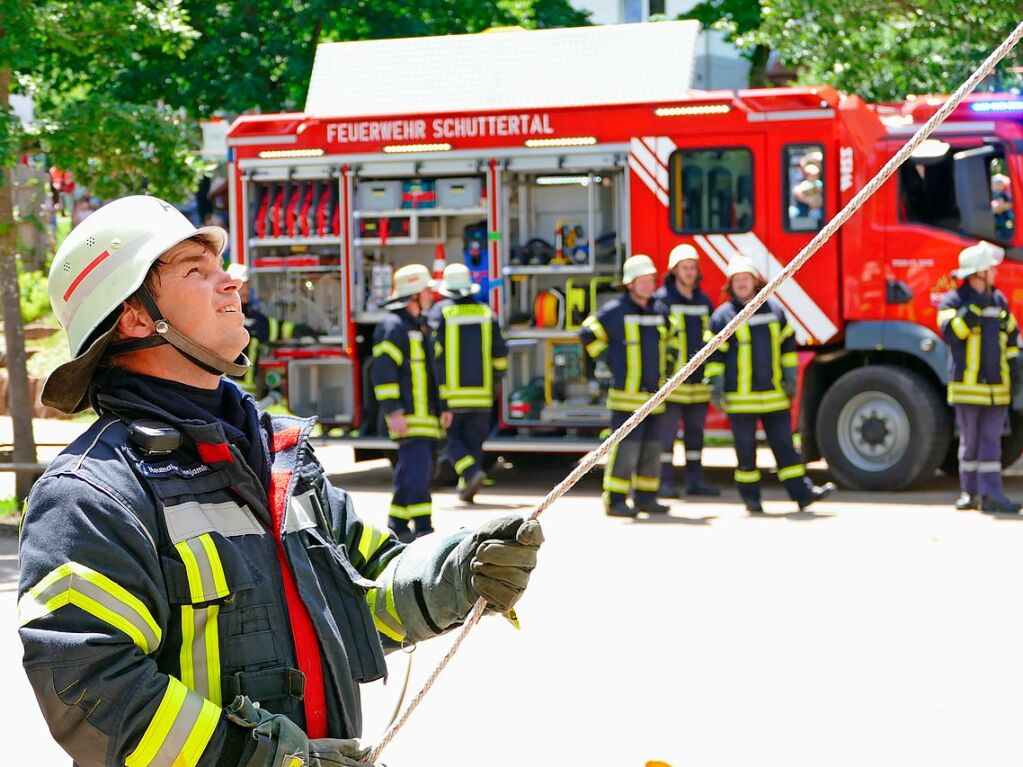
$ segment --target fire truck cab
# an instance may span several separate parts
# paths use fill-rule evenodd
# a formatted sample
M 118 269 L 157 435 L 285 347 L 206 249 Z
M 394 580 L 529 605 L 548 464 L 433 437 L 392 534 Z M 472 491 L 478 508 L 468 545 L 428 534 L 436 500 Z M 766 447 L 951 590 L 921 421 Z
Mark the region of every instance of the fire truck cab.
M 394 269 L 408 263 L 466 262 L 501 321 L 511 350 L 495 411 L 495 428 L 487 450 L 580 453 L 593 447 L 607 423 L 605 370 L 585 356 L 576 335 L 583 319 L 613 295 L 611 284 L 627 256 L 646 252 L 663 268 L 670 248 L 686 241 L 701 251 L 703 287 L 716 302 L 722 300 L 723 273 L 730 257 L 750 256 L 768 279 L 778 273 L 944 101 L 924 96 L 900 104 L 871 105 L 827 87 L 703 92 L 689 89 L 700 32 L 695 21 L 652 24 L 321 45 L 304 112 L 242 116 L 229 128 L 232 258 L 248 264 L 263 311 L 304 327 L 307 335 L 275 346 L 263 369 L 285 369 L 289 406 L 338 429 L 363 455 L 391 448 L 367 383 L 373 333 Z M 999 243 L 1008 253 L 998 284 L 1017 311 L 1023 299 L 1015 190 L 1022 181 L 1023 99 L 988 94 L 972 96 L 776 296 L 795 328 L 802 353 L 798 425 L 807 459 L 823 456 L 843 485 L 869 489 L 899 489 L 954 466 L 953 419 L 943 397 L 948 352 L 936 326 L 936 308 L 961 249 L 980 238 Z M 1007 463 L 1023 452 L 1023 434 L 1015 416 L 1004 438 Z M 714 413 L 707 427 L 722 430 L 725 419 Z

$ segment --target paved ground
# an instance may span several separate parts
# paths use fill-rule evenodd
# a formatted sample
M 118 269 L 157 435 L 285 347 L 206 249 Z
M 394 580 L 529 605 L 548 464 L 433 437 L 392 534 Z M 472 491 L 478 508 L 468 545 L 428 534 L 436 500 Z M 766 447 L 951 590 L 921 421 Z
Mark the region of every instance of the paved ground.
M 576 764 L 638 766 L 656 758 L 676 767 L 926 765 L 1020 765 L 1023 754 L 1018 724 L 1023 714 L 1023 659 L 1015 645 L 1023 632 L 1019 595 L 1023 574 L 1023 523 L 950 510 L 955 486 L 939 478 L 924 492 L 880 496 L 842 492 L 810 513 L 793 514 L 774 486 L 767 496 L 771 519 L 748 518 L 731 495 L 716 503 L 675 503 L 668 519 L 610 520 L 599 511 L 599 479 L 594 475 L 544 515 L 547 540 L 532 589 L 521 603 L 522 632 L 495 618 L 484 620 L 384 757 L 390 766 Z M 15 541 L 0 538 L 0 678 L 9 682 L 0 702 L 0 733 L 36 766 L 70 762 L 50 741 L 19 666 L 21 648 L 14 631 Z M 557 467 L 507 471 L 474 509 L 463 507 L 448 493 L 438 494 L 436 526 L 446 531 L 510 511 L 524 511 L 562 476 Z M 389 468 L 382 462 L 352 466 L 341 447 L 320 451 L 336 482 L 352 490 L 360 512 L 381 525 L 387 513 Z M 391 657 L 392 682 L 366 687 L 367 737 L 380 733 L 395 702 L 405 658 Z M 414 655 L 413 690 L 449 645 L 445 637 L 420 647 Z M 1012 477 L 1009 491 L 1023 497 L 1023 479 Z M 715 469 L 710 479 L 727 485 L 728 471 Z

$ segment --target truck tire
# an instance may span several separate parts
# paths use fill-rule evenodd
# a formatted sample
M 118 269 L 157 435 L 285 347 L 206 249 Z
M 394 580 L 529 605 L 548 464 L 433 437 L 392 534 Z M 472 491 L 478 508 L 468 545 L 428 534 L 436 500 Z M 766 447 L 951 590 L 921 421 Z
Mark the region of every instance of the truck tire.
M 891 365 L 872 365 L 855 369 L 843 375 L 829 387 L 821 402 L 816 421 L 816 435 L 821 451 L 837 481 L 845 487 L 863 490 L 899 490 L 930 478 L 946 456 L 951 434 L 951 418 L 937 388 L 917 372 Z
M 1007 468 L 1017 461 L 1023 454 L 1023 412 L 1009 409 L 1010 433 L 1002 437 L 1001 461 L 1003 468 Z M 953 434 L 945 457 L 940 467 L 945 474 L 954 477 L 958 475 L 958 441 L 954 433 Z

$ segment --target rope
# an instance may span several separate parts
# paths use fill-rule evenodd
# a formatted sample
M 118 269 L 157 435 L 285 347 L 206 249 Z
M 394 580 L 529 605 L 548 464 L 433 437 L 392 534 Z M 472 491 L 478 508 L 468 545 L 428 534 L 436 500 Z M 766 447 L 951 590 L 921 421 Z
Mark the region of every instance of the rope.
M 875 176 L 797 255 L 794 259 L 753 298 L 708 344 L 703 347 L 626 421 L 599 446 L 585 456 L 571 473 L 548 493 L 535 508 L 529 517 L 534 520 L 570 489 L 619 443 L 679 385 L 707 360 L 709 356 L 761 307 L 780 285 L 790 278 L 877 191 L 982 80 L 988 76 L 997 64 L 1023 37 L 1022 21 L 1003 42 L 949 98 L 945 103 L 883 167 Z M 458 650 L 468 634 L 484 614 L 486 603 L 483 598 L 479 598 L 465 620 L 453 644 L 401 715 L 387 730 L 369 756 L 370 763 L 375 761 L 405 723 Z

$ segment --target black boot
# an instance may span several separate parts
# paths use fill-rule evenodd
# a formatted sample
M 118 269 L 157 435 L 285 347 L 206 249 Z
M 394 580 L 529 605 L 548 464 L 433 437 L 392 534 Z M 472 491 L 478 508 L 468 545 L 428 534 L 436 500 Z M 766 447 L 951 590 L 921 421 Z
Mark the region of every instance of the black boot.
M 662 498 L 678 498 L 680 494 L 677 486 L 672 483 L 666 483 L 662 482 L 657 495 Z
M 666 514 L 671 510 L 668 506 L 657 502 L 656 499 L 652 499 L 636 506 L 636 511 L 649 514 Z
M 804 510 L 817 501 L 822 500 L 832 494 L 837 488 L 835 484 L 831 482 L 827 482 L 820 486 L 813 486 L 809 495 L 798 501 L 798 506 L 800 511 Z
M 760 498 L 747 498 L 745 501 L 745 507 L 750 514 L 763 514 L 764 510 Z
M 1023 509 L 1023 505 L 1009 499 L 1003 495 L 982 496 L 980 503 L 980 510 L 985 513 L 1000 514 L 1017 514 Z
M 459 479 L 458 499 L 468 504 L 473 502 L 475 494 L 483 484 L 486 478 L 484 472 L 477 468 L 468 477 L 464 476 Z
M 721 495 L 721 491 L 717 488 L 705 483 L 701 480 L 695 480 L 686 486 L 686 496 L 716 497 Z
M 980 503 L 980 499 L 978 495 L 963 491 L 955 503 L 955 508 L 960 511 L 975 510 L 979 508 Z
M 636 517 L 638 512 L 630 506 L 626 500 L 616 500 L 605 506 L 605 512 L 607 516 L 616 517 L 632 518 Z

